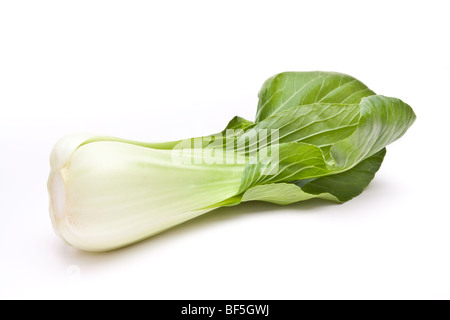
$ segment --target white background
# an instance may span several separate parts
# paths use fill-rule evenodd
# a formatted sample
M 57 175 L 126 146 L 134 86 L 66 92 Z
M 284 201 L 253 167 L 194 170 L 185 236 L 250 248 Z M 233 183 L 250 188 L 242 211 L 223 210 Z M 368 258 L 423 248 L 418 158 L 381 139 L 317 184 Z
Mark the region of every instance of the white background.
M 450 298 L 450 228 L 448 151 L 450 70 L 449 1 L 241 1 L 0 1 L 0 298 L 149 298 L 224 299 L 407 298 Z M 283 71 L 307 71 L 312 70 L 339 71 L 355 76 L 378 93 L 403 99 L 414 108 L 419 119 L 404 137 L 390 146 L 384 164 L 371 185 L 362 195 L 341 206 L 315 200 L 283 207 L 262 203 L 251 203 L 232 208 L 220 209 L 131 247 L 106 254 L 86 254 L 66 245 L 54 235 L 48 216 L 46 182 L 49 171 L 48 157 L 54 143 L 67 133 L 86 131 L 145 141 L 163 141 L 218 132 L 235 114 L 254 120 L 258 90 L 266 78 Z

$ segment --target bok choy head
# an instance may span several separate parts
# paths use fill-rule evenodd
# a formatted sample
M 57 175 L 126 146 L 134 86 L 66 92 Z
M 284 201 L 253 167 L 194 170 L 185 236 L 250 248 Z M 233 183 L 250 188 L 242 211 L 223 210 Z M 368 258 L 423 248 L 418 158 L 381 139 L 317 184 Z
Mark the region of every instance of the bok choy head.
M 91 251 L 105 251 L 125 246 L 148 237 L 221 206 L 236 205 L 243 201 L 257 200 L 281 204 L 288 204 L 313 198 L 320 198 L 342 203 L 360 194 L 373 178 L 380 167 L 386 152 L 385 147 L 402 136 L 415 120 L 415 114 L 407 104 L 398 99 L 377 95 L 355 78 L 343 74 L 327 72 L 288 72 L 279 74 L 267 80 L 260 91 L 256 118 L 254 122 L 238 117 L 233 118 L 222 132 L 208 136 L 163 143 L 144 143 L 103 136 L 74 135 L 64 138 L 56 144 L 51 156 L 51 171 L 48 184 L 51 216 L 55 230 L 66 242 L 80 249 Z

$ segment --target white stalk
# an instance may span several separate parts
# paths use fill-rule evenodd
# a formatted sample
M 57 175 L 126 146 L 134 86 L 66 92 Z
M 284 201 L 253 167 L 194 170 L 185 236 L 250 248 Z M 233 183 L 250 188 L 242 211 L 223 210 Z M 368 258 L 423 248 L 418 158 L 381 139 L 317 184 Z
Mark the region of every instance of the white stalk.
M 234 196 L 238 192 L 245 165 L 203 165 L 175 163 L 172 159 L 172 151 L 155 149 L 111 139 L 101 139 L 83 144 L 90 136 L 78 135 L 64 138 L 54 148 L 51 158 L 51 170 L 48 186 L 50 197 L 50 213 L 55 230 L 66 242 L 78 248 L 89 251 L 105 251 L 125 246 L 158 233 L 213 209 L 215 204 Z

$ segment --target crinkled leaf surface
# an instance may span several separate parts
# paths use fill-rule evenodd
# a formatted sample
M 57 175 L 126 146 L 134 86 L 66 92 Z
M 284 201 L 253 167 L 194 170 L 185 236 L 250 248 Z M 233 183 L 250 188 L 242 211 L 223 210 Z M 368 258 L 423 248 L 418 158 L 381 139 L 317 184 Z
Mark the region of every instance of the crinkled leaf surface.
M 259 93 L 259 100 L 256 118 L 256 123 L 271 115 L 295 106 L 317 103 L 333 103 L 352 104 L 359 103 L 362 98 L 376 94 L 360 81 L 348 75 L 334 72 L 286 72 L 278 74 L 268 79 L 263 85 Z

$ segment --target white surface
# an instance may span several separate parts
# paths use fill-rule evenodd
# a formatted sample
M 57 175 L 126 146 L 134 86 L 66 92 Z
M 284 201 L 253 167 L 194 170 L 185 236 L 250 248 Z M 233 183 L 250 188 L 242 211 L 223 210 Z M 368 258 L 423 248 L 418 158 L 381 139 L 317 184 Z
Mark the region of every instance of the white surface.
M 235 298 L 287 298 L 450 298 L 450 238 L 448 150 L 450 63 L 448 1 L 378 1 L 371 3 L 359 1 L 256 1 L 199 2 L 195 1 L 1 1 L 0 9 L 0 298 Z M 55 141 L 67 133 L 87 131 L 146 141 L 161 141 L 212 133 L 220 130 L 236 114 L 253 120 L 256 111 L 257 93 L 264 80 L 273 74 L 287 70 L 296 71 L 320 70 L 345 72 L 358 78 L 378 93 L 403 99 L 416 110 L 418 121 L 403 138 L 390 146 L 383 166 L 370 187 L 359 197 L 343 205 L 312 201 L 285 207 L 256 203 L 218 210 L 129 248 L 105 254 L 87 254 L 67 246 L 53 234 L 48 213 L 46 182 L 49 169 L 48 156 Z

